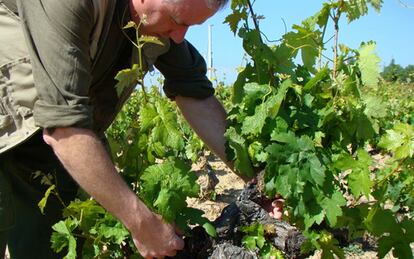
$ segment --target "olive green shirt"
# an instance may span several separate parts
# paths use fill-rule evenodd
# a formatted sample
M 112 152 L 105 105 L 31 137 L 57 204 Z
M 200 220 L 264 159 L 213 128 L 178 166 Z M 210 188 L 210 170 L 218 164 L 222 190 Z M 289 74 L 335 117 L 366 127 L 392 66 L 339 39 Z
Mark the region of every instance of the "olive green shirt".
M 42 128 L 65 127 L 79 127 L 92 129 L 100 135 L 110 124 L 135 87 L 135 85 L 126 88 L 119 97 L 114 86 L 117 82 L 114 78 L 118 71 L 130 67 L 134 49 L 122 30 L 123 25 L 129 20 L 128 0 L 108 0 L 105 11 L 101 29 L 96 42 L 97 11 L 92 0 L 67 0 L 63 1 L 49 0 L 0 0 L 9 10 L 14 11 L 13 6 L 17 7 L 16 13 L 24 39 L 24 43 L 29 54 L 34 81 L 22 87 L 18 86 L 13 89 L 22 89 L 21 96 L 31 85 L 35 90 L 35 99 L 27 101 L 29 112 L 20 118 L 6 114 L 0 114 L 0 116 L 11 116 L 13 123 L 2 127 L 0 124 L 0 153 L 16 143 L 5 144 L 7 137 L 22 129 L 20 120 L 27 121 L 30 116 L 34 118 L 35 127 Z M 206 98 L 214 93 L 211 83 L 207 78 L 205 61 L 194 47 L 185 40 L 181 45 L 164 38 L 165 46 L 147 45 L 144 51 L 145 69 L 150 70 L 154 64 L 165 77 L 164 90 L 166 95 L 172 99 L 178 95 L 200 98 Z M 11 113 L 19 107 L 8 101 L 9 96 L 6 92 L 0 92 L 2 113 Z M 13 58 L 6 59 L 8 65 L 13 62 Z M 0 49 L 0 60 L 2 60 L 2 54 L 7 52 Z M 0 42 L 0 48 L 5 48 L 6 45 Z M 5 68 L 4 64 L 0 64 L 0 71 Z M 1 73 L 0 76 L 0 89 L 6 86 L 1 84 Z M 0 33 L 8 29 L 0 27 Z M 2 37 L 4 42 L 11 40 Z M 21 136 L 21 140 L 12 142 L 20 142 L 25 139 Z M 91 52 L 93 43 L 96 48 Z

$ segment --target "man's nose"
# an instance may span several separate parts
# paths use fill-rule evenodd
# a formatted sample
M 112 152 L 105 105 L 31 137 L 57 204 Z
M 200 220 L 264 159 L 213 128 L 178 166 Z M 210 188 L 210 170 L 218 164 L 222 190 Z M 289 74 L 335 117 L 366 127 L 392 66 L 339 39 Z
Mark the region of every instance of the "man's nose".
M 187 32 L 189 27 L 187 26 L 180 26 L 180 27 L 170 32 L 169 36 L 174 42 L 178 44 L 182 42 L 184 40 L 186 32 Z

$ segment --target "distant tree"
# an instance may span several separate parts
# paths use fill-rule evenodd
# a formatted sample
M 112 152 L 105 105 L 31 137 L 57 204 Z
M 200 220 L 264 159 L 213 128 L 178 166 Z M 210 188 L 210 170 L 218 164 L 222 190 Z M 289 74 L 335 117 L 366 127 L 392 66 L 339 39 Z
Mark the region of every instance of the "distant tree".
M 402 80 L 403 82 L 410 83 L 414 83 L 414 65 L 409 65 L 407 66 L 406 66 L 404 70 L 404 74 Z
M 404 73 L 404 69 L 401 65 L 397 64 L 396 64 L 394 59 L 392 59 L 389 65 L 383 68 L 382 77 L 383 77 L 385 81 L 392 82 L 396 82 L 402 80 L 403 75 Z

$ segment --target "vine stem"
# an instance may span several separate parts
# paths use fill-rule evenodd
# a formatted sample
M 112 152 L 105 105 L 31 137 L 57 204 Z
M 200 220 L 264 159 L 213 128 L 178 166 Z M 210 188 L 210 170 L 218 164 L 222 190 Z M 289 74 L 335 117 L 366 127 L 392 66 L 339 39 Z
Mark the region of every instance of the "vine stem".
M 390 173 L 382 179 L 382 180 L 375 184 L 375 186 L 381 185 L 389 178 L 395 174 L 399 172 L 401 167 L 406 160 L 408 158 L 405 158 L 403 159 L 399 162 L 397 167 Z
M 324 56 L 323 54 L 324 40 L 325 36 L 328 23 L 327 21 L 323 28 L 321 39 L 321 42 L 319 46 L 318 65 L 320 71 L 322 68 L 322 57 Z
M 143 76 L 144 78 L 143 69 L 142 50 L 144 44 L 140 44 L 139 26 L 141 25 L 141 21 L 139 25 L 136 29 L 136 39 L 138 47 L 138 48 L 139 68 L 137 69 L 139 70 L 138 74 L 138 80 L 137 80 L 141 85 L 141 86 L 143 93 L 144 101 L 145 105 L 148 101 L 147 98 L 147 94 L 145 90 L 144 81 Z
M 263 45 L 264 44 L 263 40 L 259 26 L 259 22 L 258 24 L 256 13 L 255 15 L 251 1 L 252 0 L 247 0 L 247 2 L 249 9 L 250 14 L 251 14 L 255 29 L 257 30 L 259 38 L 260 43 Z M 269 66 L 268 71 L 268 72 L 270 76 L 269 84 L 271 84 L 275 83 L 274 72 L 273 68 Z M 260 74 L 259 72 L 258 74 Z M 260 79 L 259 80 L 260 82 Z
M 252 17 L 255 28 L 258 31 L 259 35 L 259 39 L 262 44 L 263 44 L 263 41 L 261 36 L 259 27 L 256 15 L 254 12 L 252 5 L 250 0 L 247 0 L 248 5 L 249 9 L 250 12 Z
M 336 78 L 337 74 L 338 64 L 338 52 L 339 26 L 339 21 L 341 14 L 341 7 L 337 7 L 335 15 L 332 17 L 334 24 L 334 32 L 335 30 L 334 37 L 334 44 L 333 48 L 334 54 L 333 75 L 333 78 Z M 341 6 L 343 2 L 341 0 Z

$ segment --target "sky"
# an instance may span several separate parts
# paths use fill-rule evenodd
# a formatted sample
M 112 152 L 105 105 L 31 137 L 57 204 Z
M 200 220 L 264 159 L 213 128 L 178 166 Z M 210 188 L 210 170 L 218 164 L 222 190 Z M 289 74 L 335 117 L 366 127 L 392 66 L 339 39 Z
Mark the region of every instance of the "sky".
M 393 58 L 396 63 L 404 67 L 414 63 L 414 0 L 385 0 L 380 13 L 370 9 L 367 16 L 348 24 L 344 15 L 339 30 L 339 42 L 356 49 L 364 42 L 372 40 L 377 43 L 377 53 L 381 60 L 381 68 L 389 64 Z M 203 24 L 190 27 L 186 37 L 206 59 L 208 50 L 208 27 L 212 24 L 212 38 L 213 66 L 216 72 L 216 77 L 227 84 L 231 84 L 237 77 L 236 69 L 246 64 L 241 39 L 232 33 L 228 25 L 223 23 L 226 16 L 231 13 L 230 7 L 226 7 Z M 313 15 L 321 9 L 323 3 L 328 1 L 316 0 L 255 0 L 253 7 L 257 15 L 264 15 L 265 19 L 260 21 L 260 28 L 270 40 L 279 40 L 287 30 L 291 32 L 292 24 L 300 24 L 302 20 Z M 325 35 L 326 40 L 332 36 L 332 32 Z M 332 21 L 328 26 L 332 26 Z

